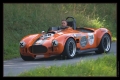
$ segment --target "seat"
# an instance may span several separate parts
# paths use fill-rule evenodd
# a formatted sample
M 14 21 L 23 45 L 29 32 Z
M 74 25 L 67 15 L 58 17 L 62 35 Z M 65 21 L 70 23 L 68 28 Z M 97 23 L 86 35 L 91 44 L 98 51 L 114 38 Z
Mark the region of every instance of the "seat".
M 75 30 L 76 30 L 76 20 L 72 17 L 71 16 L 66 18 L 68 24 L 67 25 L 71 27 Z M 68 21 L 68 19 L 72 19 L 72 21 Z
M 67 21 L 67 26 L 69 26 L 73 28 L 74 29 L 73 21 Z

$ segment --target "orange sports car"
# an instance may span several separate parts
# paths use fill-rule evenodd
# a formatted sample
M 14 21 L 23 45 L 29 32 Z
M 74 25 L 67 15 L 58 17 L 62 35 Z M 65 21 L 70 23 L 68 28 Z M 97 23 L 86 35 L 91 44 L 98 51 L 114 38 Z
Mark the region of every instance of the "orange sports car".
M 47 32 L 43 31 L 39 34 L 32 34 L 24 37 L 20 42 L 20 54 L 22 59 L 26 61 L 33 60 L 35 59 L 37 55 L 44 55 L 44 58 L 47 58 L 53 55 L 61 55 L 65 56 L 70 59 L 73 58 L 74 58 L 75 55 L 78 54 L 86 52 L 94 51 L 99 54 L 100 53 L 108 53 L 110 51 L 111 47 L 111 34 L 109 30 L 105 28 L 94 29 L 92 28 L 80 28 L 76 27 L 76 22 L 74 18 L 72 17 L 67 17 L 66 19 L 68 27 L 63 28 L 57 27 L 50 27 Z

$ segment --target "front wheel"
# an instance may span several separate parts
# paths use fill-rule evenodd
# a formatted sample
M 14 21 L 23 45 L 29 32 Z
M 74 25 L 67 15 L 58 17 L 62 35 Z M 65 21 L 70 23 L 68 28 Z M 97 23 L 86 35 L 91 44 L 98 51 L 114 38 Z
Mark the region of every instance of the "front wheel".
M 98 53 L 96 54 L 104 53 L 108 53 L 110 51 L 111 47 L 111 39 L 109 35 L 108 34 L 104 34 L 104 35 L 101 40 L 100 45 L 99 43 L 98 50 L 94 52 Z
M 35 59 L 36 58 L 34 58 L 30 56 L 25 56 L 20 53 L 21 58 L 25 61 L 31 61 Z
M 64 57 L 69 58 L 67 59 L 71 59 L 75 56 L 76 52 L 76 46 L 75 42 L 73 38 L 69 38 L 66 43 L 64 49 L 63 53 L 62 53 Z

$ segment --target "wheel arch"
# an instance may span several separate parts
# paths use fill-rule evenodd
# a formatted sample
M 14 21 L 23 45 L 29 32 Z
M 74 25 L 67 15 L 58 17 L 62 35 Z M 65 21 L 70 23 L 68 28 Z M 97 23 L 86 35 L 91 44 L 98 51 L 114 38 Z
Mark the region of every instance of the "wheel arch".
M 110 38 L 110 40 L 112 40 L 112 36 L 110 31 L 108 29 L 104 28 L 99 28 L 101 29 L 97 30 L 96 36 L 97 34 L 97 45 L 98 47 L 100 43 L 102 39 L 102 37 L 106 34 L 108 34 Z
M 62 35 L 53 39 L 57 40 L 59 45 L 58 48 L 61 48 L 59 50 L 59 54 L 60 54 L 64 51 L 65 45 L 68 39 L 71 38 L 75 41 L 74 37 L 73 37 L 70 35 Z
M 63 42 L 65 42 L 64 45 L 65 45 L 68 39 L 71 38 L 75 41 L 76 44 L 76 42 L 74 38 L 72 37 L 67 37 L 67 39 Z

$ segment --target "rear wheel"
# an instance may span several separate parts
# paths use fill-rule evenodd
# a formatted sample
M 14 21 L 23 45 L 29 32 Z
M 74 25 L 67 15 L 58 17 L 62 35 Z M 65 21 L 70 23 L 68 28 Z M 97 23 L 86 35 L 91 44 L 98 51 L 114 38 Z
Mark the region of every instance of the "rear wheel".
M 76 45 L 74 39 L 70 38 L 69 38 L 66 43 L 64 49 L 63 53 L 62 53 L 65 59 L 66 58 L 71 59 L 75 56 L 76 52 Z
M 21 57 L 24 61 L 31 61 L 35 59 L 36 58 L 34 58 L 30 56 L 25 56 L 20 53 Z
M 111 39 L 109 35 L 108 34 L 104 34 L 104 35 L 101 40 L 100 45 L 99 43 L 98 50 L 94 52 L 98 53 L 96 54 L 104 53 L 108 53 L 110 51 L 111 47 Z

